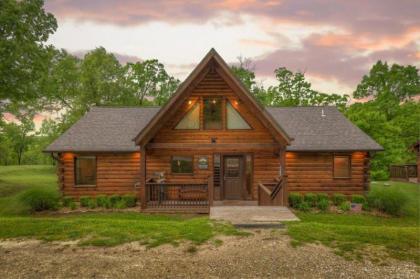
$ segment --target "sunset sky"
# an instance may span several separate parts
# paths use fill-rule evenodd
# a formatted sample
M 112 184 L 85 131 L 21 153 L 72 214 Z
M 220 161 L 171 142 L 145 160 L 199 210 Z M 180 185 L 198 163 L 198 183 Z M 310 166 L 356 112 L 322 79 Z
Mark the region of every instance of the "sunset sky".
M 273 83 L 273 70 L 281 65 L 290 69 L 304 71 L 316 89 L 327 92 L 344 93 L 351 93 L 362 76 L 378 59 L 405 64 L 420 65 L 420 1 L 413 0 L 341 1 L 298 1 L 272 0 L 268 1 L 246 0 L 183 1 L 179 0 L 169 1 L 156 0 L 150 1 L 128 0 L 123 1 L 101 0 L 47 0 L 45 6 L 46 10 L 53 13 L 58 21 L 58 30 L 50 39 L 50 43 L 76 54 L 101 46 L 116 54 L 121 62 L 155 58 L 164 63 L 169 73 L 182 80 L 211 47 L 215 48 L 228 63 L 236 62 L 239 55 L 254 60 L 257 79 L 268 85 Z

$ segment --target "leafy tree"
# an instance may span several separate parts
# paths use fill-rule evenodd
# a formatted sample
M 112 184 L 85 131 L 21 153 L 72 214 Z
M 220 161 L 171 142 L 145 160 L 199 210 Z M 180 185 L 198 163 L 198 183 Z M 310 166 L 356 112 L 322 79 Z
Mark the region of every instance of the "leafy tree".
M 146 60 L 142 62 L 132 63 L 128 63 L 125 68 L 125 76 L 127 91 L 125 102 L 134 105 L 144 105 L 146 101 L 152 102 L 158 105 L 164 104 L 175 91 L 179 84 L 179 80 L 169 76 L 165 69 L 163 64 L 155 59 L 150 60 Z
M 17 163 L 20 165 L 22 161 L 23 154 L 27 150 L 33 139 L 33 134 L 31 135 L 34 131 L 35 126 L 33 121 L 34 113 L 29 113 L 27 114 L 18 114 L 17 117 L 19 123 L 11 122 L 5 124 L 4 130 L 5 134 L 8 139 L 8 143 L 10 148 L 15 154 L 17 159 Z
M 418 73 L 418 69 L 414 66 L 409 65 L 405 66 L 394 64 L 390 67 L 386 62 L 378 61 L 371 69 L 367 75 L 363 76 L 362 80 L 357 87 L 353 94 L 355 98 L 363 98 L 370 97 L 374 99 L 387 99 L 385 100 L 395 99 L 401 102 L 407 100 L 411 97 L 420 93 L 420 77 Z
M 53 15 L 44 11 L 42 0 L 24 0 L 20 1 L 12 0 L 2 0 L 0 3 L 0 103 L 0 113 L 10 101 L 22 101 L 33 100 L 39 97 L 42 92 L 38 91 L 37 81 L 45 71 L 45 58 L 49 48 L 45 44 L 49 36 L 57 29 L 57 24 Z

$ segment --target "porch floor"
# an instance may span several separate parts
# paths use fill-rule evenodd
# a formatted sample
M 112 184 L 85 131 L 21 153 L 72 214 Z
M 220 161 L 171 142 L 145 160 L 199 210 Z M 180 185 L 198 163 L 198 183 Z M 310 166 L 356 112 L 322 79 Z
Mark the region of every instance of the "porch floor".
M 294 214 L 286 207 L 282 206 L 212 206 L 210 209 L 210 219 L 227 221 L 235 225 L 256 225 L 277 224 L 282 221 L 299 221 L 299 218 Z

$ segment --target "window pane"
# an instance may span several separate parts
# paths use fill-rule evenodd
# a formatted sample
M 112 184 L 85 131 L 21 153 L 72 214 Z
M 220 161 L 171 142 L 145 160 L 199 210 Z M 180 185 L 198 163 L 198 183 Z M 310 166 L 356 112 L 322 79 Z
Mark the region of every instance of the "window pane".
M 203 113 L 204 117 L 204 129 L 222 129 L 222 100 L 219 98 L 207 98 L 205 99 L 204 100 L 204 109 Z
M 251 129 L 251 128 L 248 124 L 242 117 L 236 109 L 232 106 L 230 102 L 227 102 L 226 106 L 227 110 L 227 129 Z
M 76 157 L 75 160 L 75 167 L 76 185 L 96 185 L 96 158 L 94 157 Z
M 187 113 L 176 126 L 175 129 L 199 129 L 199 112 L 200 112 L 198 103 L 196 103 Z
M 334 156 L 334 177 L 340 178 L 346 177 L 350 177 L 350 157 L 348 156 Z
M 172 173 L 193 173 L 193 161 L 192 157 L 182 156 L 173 156 L 172 158 L 171 167 Z

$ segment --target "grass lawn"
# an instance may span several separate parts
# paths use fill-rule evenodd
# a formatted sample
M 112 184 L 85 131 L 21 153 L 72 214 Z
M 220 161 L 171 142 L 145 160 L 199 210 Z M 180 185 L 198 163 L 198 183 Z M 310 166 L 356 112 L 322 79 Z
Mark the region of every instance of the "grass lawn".
M 73 214 L 66 216 L 31 216 L 27 207 L 20 201 L 20 197 L 25 190 L 37 187 L 57 192 L 55 168 L 51 166 L 0 166 L 0 238 L 34 238 L 48 241 L 61 240 L 80 240 L 81 245 L 111 246 L 133 241 L 139 241 L 148 246 L 155 246 L 166 243 L 176 244 L 183 240 L 188 240 L 196 244 L 200 244 L 219 234 L 228 235 L 244 235 L 244 233 L 236 230 L 233 226 L 212 222 L 206 217 L 189 217 L 173 215 L 149 215 L 137 213 L 105 213 Z
M 420 265 L 420 227 L 419 223 L 420 217 L 420 185 L 398 182 L 387 182 L 393 187 L 397 187 L 406 193 L 410 198 L 406 208 L 404 210 L 406 214 L 404 217 L 382 217 L 363 214 L 309 213 L 298 212 L 297 215 L 303 221 L 299 222 L 292 222 L 288 224 L 288 233 L 293 239 L 293 244 L 298 245 L 305 243 L 321 243 L 335 249 L 336 253 L 351 258 L 359 258 L 363 255 L 367 255 L 367 250 L 374 248 L 383 248 L 388 255 L 395 258 L 412 261 Z M 384 187 L 384 182 L 374 182 L 371 187 Z

